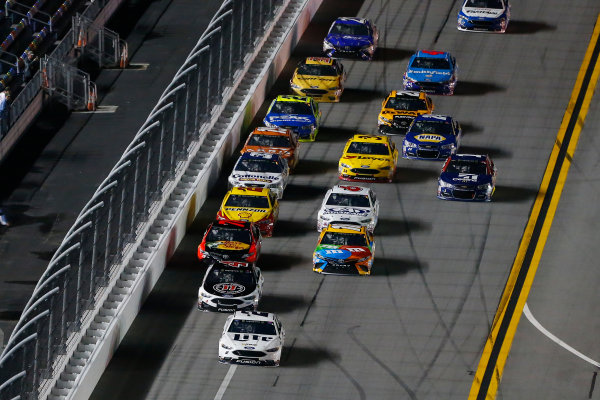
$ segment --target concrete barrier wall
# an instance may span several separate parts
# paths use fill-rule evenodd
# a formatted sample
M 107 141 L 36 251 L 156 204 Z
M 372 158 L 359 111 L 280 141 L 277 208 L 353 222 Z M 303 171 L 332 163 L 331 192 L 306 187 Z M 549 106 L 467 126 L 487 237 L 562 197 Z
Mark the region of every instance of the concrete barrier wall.
M 306 0 L 297 18 L 270 62 L 262 72 L 250 91 L 249 97 L 242 104 L 234 116 L 232 127 L 218 142 L 205 167 L 196 180 L 194 190 L 187 194 L 185 200 L 175 214 L 175 218 L 170 224 L 170 229 L 163 234 L 156 250 L 145 262 L 144 271 L 141 277 L 137 279 L 130 293 L 119 308 L 119 312 L 109 326 L 101 342 L 97 344 L 94 354 L 85 368 L 76 386 L 68 398 L 85 400 L 89 397 L 121 341 L 137 315 L 147 297 L 163 272 L 167 262 L 185 235 L 188 228 L 204 203 L 208 193 L 214 185 L 222 171 L 222 167 L 226 160 L 233 156 L 243 136 L 247 131 L 252 120 L 265 100 L 269 90 L 282 70 L 303 33 L 323 0 Z

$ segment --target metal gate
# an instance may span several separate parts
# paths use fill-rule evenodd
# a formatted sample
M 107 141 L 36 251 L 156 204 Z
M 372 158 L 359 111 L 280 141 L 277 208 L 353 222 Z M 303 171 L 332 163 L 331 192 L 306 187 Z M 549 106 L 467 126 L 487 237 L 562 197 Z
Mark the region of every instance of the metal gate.
M 100 68 L 107 67 L 119 67 L 124 68 L 127 63 L 128 53 L 126 41 L 120 39 L 119 34 L 101 25 L 94 24 L 92 20 L 78 13 L 73 19 L 73 42 L 75 47 L 93 60 L 97 62 Z
M 46 56 L 41 61 L 40 69 L 42 72 L 42 86 L 47 90 L 50 95 L 55 97 L 62 103 L 66 105 L 71 110 L 95 110 L 96 96 L 97 92 L 95 83 L 91 81 L 89 74 L 57 59 Z

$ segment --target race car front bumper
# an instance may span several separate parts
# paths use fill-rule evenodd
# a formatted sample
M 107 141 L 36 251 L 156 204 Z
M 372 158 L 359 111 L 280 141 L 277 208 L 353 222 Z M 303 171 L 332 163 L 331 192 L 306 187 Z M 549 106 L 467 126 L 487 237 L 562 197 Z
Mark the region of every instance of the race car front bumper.
M 254 358 L 232 357 L 223 357 L 219 356 L 219 362 L 225 364 L 250 365 L 258 366 L 277 367 L 279 366 L 280 360 L 264 359 Z
M 479 189 L 475 186 L 467 188 L 468 187 L 445 186 L 443 187 L 438 184 L 437 197 L 442 200 L 463 201 L 477 201 L 490 202 L 491 200 L 494 189 Z
M 257 308 L 259 299 L 257 295 L 253 299 L 235 298 L 224 298 L 214 296 L 216 297 L 202 297 L 198 299 L 198 309 L 202 311 L 222 312 L 229 313 L 237 311 L 255 311 Z
M 344 275 L 370 275 L 371 271 L 367 263 L 363 262 L 337 262 L 329 260 L 318 259 L 313 260 L 313 271 L 321 274 Z
M 301 96 L 307 96 L 312 97 L 314 101 L 321 102 L 339 102 L 343 92 L 343 88 L 333 90 L 325 89 L 299 88 L 300 89 L 292 88 L 292 90 L 296 95 Z
M 441 83 L 427 82 L 420 82 L 411 80 L 404 78 L 403 83 L 404 90 L 417 91 L 421 91 L 429 94 L 446 95 L 453 95 L 456 84 L 456 81 L 446 82 Z
M 406 159 L 431 160 L 441 160 L 445 159 L 456 152 L 456 148 L 453 149 L 449 148 L 443 148 L 442 146 L 430 145 L 417 145 L 413 147 L 403 143 L 402 152 L 402 157 Z

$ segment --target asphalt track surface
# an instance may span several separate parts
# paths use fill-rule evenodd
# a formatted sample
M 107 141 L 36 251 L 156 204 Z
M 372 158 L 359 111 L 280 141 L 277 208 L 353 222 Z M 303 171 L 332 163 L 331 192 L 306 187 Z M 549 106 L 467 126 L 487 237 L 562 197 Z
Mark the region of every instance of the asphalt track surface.
M 302 145 L 301 160 L 284 197 L 274 237 L 264 240 L 260 265 L 265 275 L 265 292 L 260 309 L 279 313 L 287 333 L 281 368 L 230 367 L 216 363 L 217 344 L 226 315 L 199 312 L 195 308 L 196 293 L 205 269 L 195 260 L 196 247 L 206 226 L 215 215 L 225 190 L 225 176 L 212 193 L 108 367 L 92 399 L 466 399 L 482 349 L 582 61 L 600 6 L 596 0 L 572 2 L 534 1 L 513 4 L 513 19 L 506 35 L 460 33 L 454 28 L 458 1 L 349 1 L 340 12 L 339 2 L 325 1 L 271 94 L 286 93 L 292 67 L 301 57 L 320 54 L 320 43 L 331 21 L 340 14 L 372 17 L 381 30 L 380 49 L 374 62 L 343 61 L 349 73 L 342 103 L 322 105 L 324 126 L 315 143 Z M 435 97 L 436 112 L 452 115 L 463 124 L 462 152 L 491 154 L 500 172 L 494 201 L 489 204 L 448 203 L 434 198 L 440 163 L 401 160 L 394 184 L 373 184 L 381 204 L 380 219 L 376 232 L 377 249 L 372 277 L 321 276 L 311 272 L 311 255 L 316 242 L 316 214 L 325 191 L 337 182 L 337 161 L 347 138 L 356 132 L 375 133 L 379 105 L 389 90 L 400 88 L 402 73 L 411 53 L 418 48 L 450 50 L 461 67 L 455 97 Z M 600 322 L 595 307 L 597 300 L 598 183 L 595 173 L 598 163 L 599 100 L 594 98 L 528 303 L 532 313 L 545 328 L 593 360 L 600 358 L 595 332 Z M 522 317 L 497 398 L 516 399 L 597 399 L 599 390 L 593 391 L 596 368 L 551 341 Z

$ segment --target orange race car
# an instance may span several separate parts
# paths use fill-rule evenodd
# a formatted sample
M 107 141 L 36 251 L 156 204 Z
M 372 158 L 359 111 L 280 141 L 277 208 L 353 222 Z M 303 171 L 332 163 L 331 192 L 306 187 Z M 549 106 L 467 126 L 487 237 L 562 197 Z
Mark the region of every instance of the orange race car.
M 262 152 L 280 154 L 288 163 L 291 170 L 297 165 L 299 155 L 298 146 L 299 144 L 296 136 L 290 129 L 277 128 L 257 127 L 249 136 L 241 152 L 243 154 L 246 152 Z

